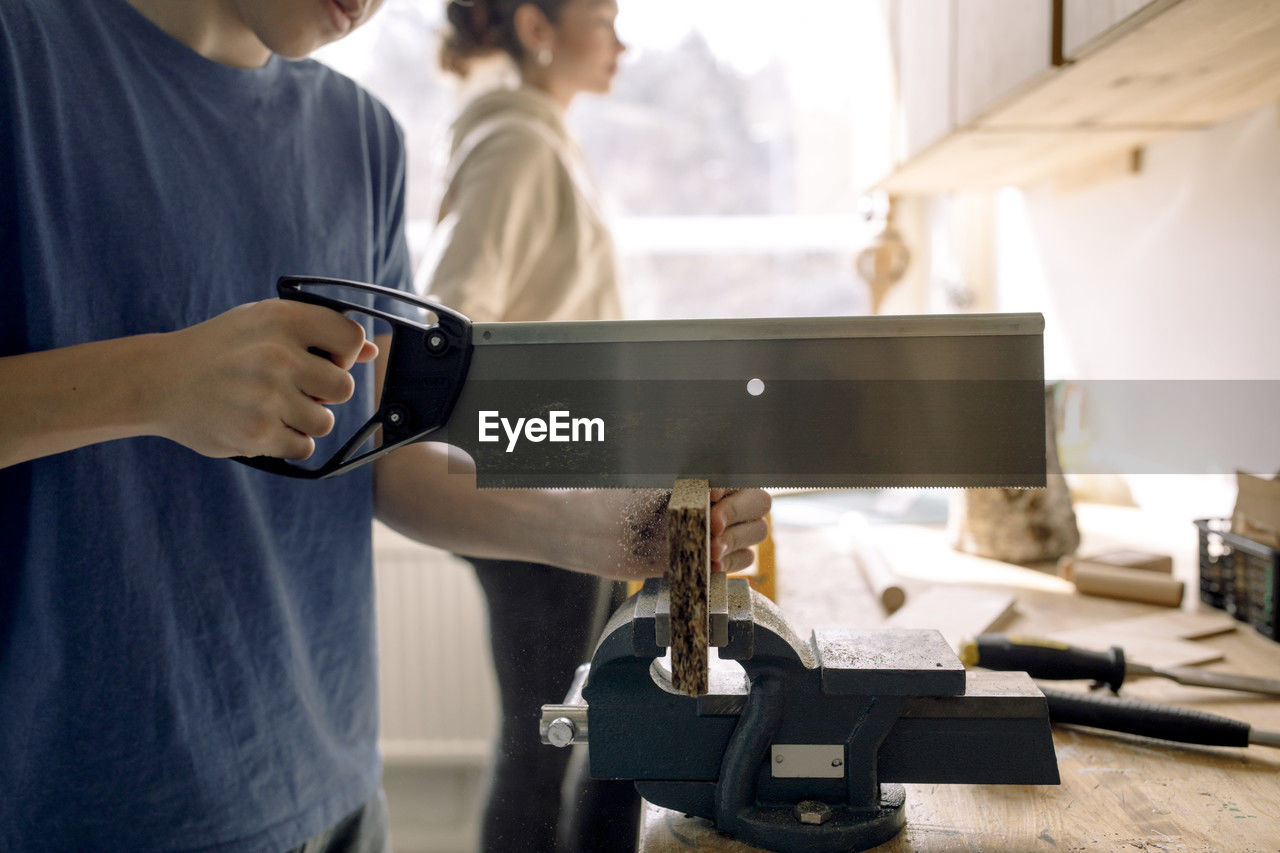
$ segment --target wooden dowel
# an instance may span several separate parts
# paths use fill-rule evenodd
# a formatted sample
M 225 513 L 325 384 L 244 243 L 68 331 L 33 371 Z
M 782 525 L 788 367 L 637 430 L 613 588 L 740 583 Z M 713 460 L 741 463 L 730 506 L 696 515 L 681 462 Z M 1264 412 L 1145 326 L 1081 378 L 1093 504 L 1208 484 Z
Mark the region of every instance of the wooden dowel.
M 1077 561 L 1072 569 L 1072 579 L 1078 592 L 1099 596 L 1152 603 L 1172 607 L 1180 606 L 1183 595 L 1184 583 L 1162 573 L 1140 569 L 1111 567 Z
M 841 519 L 841 526 L 848 537 L 853 559 L 862 577 L 875 596 L 886 615 L 892 614 L 905 604 L 906 593 L 876 544 L 870 524 L 861 515 Z

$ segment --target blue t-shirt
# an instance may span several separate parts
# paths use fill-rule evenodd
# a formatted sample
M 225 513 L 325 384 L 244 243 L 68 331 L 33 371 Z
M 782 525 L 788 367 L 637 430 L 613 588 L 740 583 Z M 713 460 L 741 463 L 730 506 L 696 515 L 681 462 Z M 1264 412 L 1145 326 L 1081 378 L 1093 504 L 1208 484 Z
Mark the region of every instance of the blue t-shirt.
M 0 850 L 279 850 L 296 845 L 350 812 L 375 791 L 379 776 L 371 557 L 372 465 L 324 482 L 300 482 L 205 457 L 158 437 L 112 441 L 0 470 Z M 316 62 L 273 59 L 260 70 L 235 69 L 206 60 L 157 28 L 122 0 L 0 0 L 0 357 L 191 325 L 245 302 L 272 297 L 279 274 L 325 275 L 409 288 L 410 269 L 403 233 L 404 152 L 400 130 L 384 107 L 353 83 Z M 371 410 L 371 370 L 356 368 L 357 398 L 336 409 L 338 434 L 350 434 Z

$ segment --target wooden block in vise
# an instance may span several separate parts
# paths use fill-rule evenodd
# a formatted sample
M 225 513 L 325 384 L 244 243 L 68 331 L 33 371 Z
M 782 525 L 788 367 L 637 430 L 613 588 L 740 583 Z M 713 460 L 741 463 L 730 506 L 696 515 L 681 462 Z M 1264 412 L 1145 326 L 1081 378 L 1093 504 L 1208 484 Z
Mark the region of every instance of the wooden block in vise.
M 708 592 L 710 569 L 710 501 L 708 480 L 682 480 L 675 482 L 668 508 L 669 562 L 666 578 L 670 602 L 672 683 L 674 687 L 687 695 L 696 696 L 707 692 L 709 667 L 708 658 L 709 625 Z
M 711 647 L 722 647 L 728 644 L 728 576 L 722 572 L 712 572 L 709 579 L 707 599 L 707 605 L 709 625 L 709 638 L 708 642 Z M 670 648 L 672 635 L 671 628 L 670 597 L 669 593 L 660 594 L 655 604 L 655 638 L 658 645 Z

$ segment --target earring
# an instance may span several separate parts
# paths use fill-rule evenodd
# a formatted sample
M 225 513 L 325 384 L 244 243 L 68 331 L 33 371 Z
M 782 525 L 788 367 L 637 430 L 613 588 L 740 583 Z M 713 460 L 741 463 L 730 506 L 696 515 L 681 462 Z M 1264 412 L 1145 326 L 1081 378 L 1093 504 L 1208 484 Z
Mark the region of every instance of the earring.
M 536 53 L 536 61 L 538 65 L 545 68 L 549 66 L 553 60 L 553 56 L 552 52 L 549 48 L 543 47 Z

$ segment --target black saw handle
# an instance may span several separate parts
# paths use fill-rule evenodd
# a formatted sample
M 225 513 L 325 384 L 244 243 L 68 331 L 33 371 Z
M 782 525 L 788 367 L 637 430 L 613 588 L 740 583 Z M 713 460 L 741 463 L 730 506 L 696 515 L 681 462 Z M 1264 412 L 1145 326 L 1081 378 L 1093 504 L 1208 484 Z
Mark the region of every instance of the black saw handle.
M 404 292 L 372 284 L 324 277 L 284 276 L 277 281 L 278 297 L 326 307 L 342 313 L 358 313 L 386 321 L 392 327 L 392 344 L 381 396 L 375 413 L 329 459 L 312 468 L 271 456 L 233 457 L 236 461 L 273 474 L 306 479 L 322 479 L 362 466 L 399 447 L 423 439 L 446 424 L 464 384 L 472 353 L 472 324 L 467 317 L 448 308 Z M 339 297 L 342 290 L 354 290 L 395 300 L 436 315 L 436 323 L 424 323 Z M 363 453 L 358 452 L 380 427 L 381 445 Z

